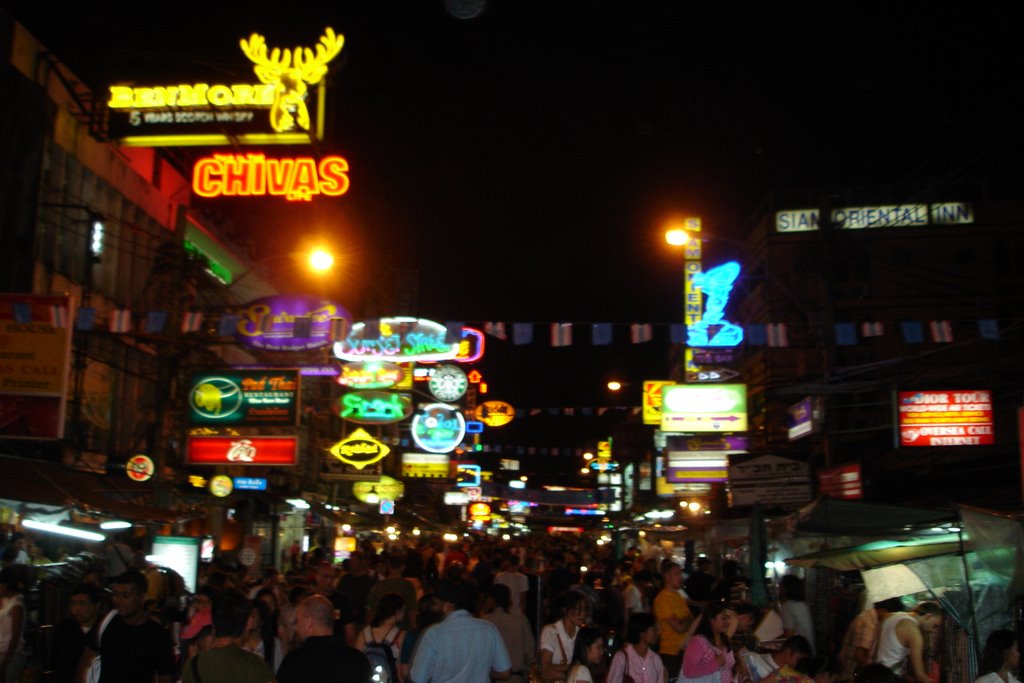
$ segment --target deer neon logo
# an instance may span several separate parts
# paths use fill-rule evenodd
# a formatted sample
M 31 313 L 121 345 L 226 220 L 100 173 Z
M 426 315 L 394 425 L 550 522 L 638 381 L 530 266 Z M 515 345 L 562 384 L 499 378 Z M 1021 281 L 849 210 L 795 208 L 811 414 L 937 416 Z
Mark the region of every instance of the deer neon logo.
M 241 50 L 254 64 L 254 72 L 261 82 L 274 87 L 274 100 L 270 110 L 270 121 L 274 132 L 285 132 L 310 129 L 310 117 L 306 102 L 309 86 L 318 84 L 327 72 L 327 64 L 341 51 L 345 37 L 337 34 L 328 26 L 315 49 L 299 47 L 292 49 L 274 48 L 269 54 L 265 37 L 254 32 L 249 38 L 240 40 Z

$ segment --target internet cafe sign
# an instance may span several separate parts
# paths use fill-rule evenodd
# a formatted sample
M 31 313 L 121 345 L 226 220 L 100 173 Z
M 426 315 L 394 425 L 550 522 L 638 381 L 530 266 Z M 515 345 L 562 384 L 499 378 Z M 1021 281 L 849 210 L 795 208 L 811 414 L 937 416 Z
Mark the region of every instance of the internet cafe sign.
M 328 65 L 342 50 L 345 38 L 327 27 L 315 47 L 270 48 L 262 35 L 254 33 L 240 42 L 241 52 L 251 63 L 255 78 L 244 82 L 218 82 L 200 81 L 146 85 L 120 84 L 110 86 L 106 112 L 109 135 L 124 145 L 145 146 L 203 146 L 237 144 L 307 144 L 323 138 L 325 91 L 324 77 L 328 71 Z
M 193 374 L 189 387 L 189 404 L 187 414 L 188 423 L 193 426 L 230 426 L 234 427 L 293 426 L 297 424 L 299 392 L 299 373 L 298 369 L 246 370 L 226 369 Z
M 848 207 L 832 209 L 831 214 L 831 223 L 835 228 L 848 230 L 859 229 L 905 227 L 923 227 L 943 225 L 962 225 L 975 223 L 971 204 L 959 202 L 945 203 Z M 775 226 L 778 233 L 816 231 L 820 229 L 820 209 L 797 209 L 776 212 Z

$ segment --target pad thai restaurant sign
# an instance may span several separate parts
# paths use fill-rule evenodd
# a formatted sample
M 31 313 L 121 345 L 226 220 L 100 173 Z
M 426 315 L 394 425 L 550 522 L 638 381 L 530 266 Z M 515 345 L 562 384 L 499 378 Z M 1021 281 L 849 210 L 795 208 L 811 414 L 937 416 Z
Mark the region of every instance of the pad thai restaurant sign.
M 244 71 L 248 59 L 249 75 L 223 81 L 209 79 L 221 76 L 216 71 L 188 82 L 139 84 L 127 82 L 109 86 L 106 105 L 106 129 L 109 136 L 127 146 L 208 146 L 242 144 L 307 144 L 323 138 L 326 92 L 324 79 L 329 65 L 341 51 L 345 38 L 327 27 L 315 46 L 271 47 L 264 36 L 254 33 L 240 42 L 239 72 Z

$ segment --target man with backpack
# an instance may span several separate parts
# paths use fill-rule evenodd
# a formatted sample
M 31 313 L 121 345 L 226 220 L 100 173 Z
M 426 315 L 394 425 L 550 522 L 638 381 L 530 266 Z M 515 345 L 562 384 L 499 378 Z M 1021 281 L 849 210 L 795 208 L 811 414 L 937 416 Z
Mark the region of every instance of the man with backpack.
M 334 635 L 334 606 L 323 595 L 313 595 L 303 599 L 296 608 L 296 633 L 302 644 L 296 649 L 288 653 L 282 662 L 277 677 L 279 683 L 371 683 L 371 671 L 369 662 L 362 652 L 346 644 L 344 637 Z

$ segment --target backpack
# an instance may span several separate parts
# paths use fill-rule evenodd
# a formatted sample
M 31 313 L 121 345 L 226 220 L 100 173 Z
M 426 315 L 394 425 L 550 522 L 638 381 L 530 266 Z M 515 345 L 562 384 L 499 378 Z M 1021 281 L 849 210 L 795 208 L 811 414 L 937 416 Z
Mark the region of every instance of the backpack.
M 365 654 L 370 663 L 372 676 L 371 680 L 375 683 L 392 683 L 398 681 L 398 666 L 392 646 L 402 632 L 397 626 L 387 633 L 383 641 L 373 641 L 371 628 L 367 626 L 364 631 Z

